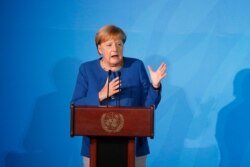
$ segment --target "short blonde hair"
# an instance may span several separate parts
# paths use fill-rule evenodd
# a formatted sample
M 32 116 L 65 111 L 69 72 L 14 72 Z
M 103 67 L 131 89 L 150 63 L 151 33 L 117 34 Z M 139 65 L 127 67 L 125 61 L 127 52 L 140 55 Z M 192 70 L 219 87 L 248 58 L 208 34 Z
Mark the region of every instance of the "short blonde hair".
M 98 49 L 98 45 L 101 44 L 101 43 L 111 39 L 121 39 L 123 41 L 123 45 L 126 41 L 126 37 L 127 39 L 126 35 L 122 29 L 116 26 L 112 25 L 107 25 L 103 27 L 99 29 L 100 30 L 96 33 L 95 40 L 96 46 Z

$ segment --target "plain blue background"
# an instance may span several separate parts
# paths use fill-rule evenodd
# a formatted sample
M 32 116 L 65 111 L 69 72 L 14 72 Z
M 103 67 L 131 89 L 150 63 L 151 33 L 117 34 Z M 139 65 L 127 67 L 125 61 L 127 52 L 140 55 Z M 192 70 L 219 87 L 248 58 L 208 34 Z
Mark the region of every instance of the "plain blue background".
M 250 0 L 244 0 L 145 0 L 141 1 L 135 0 L 120 1 L 116 0 L 103 1 L 93 0 L 45 0 L 41 1 L 31 0 L 6 0 L 0 2 L 0 33 L 0 73 L 1 78 L 0 95 L 1 101 L 0 124 L 1 128 L 0 157 L 0 166 L 7 167 L 53 167 L 57 166 L 66 167 L 78 167 L 82 166 L 80 154 L 81 137 L 69 138 L 69 106 L 79 66 L 82 62 L 98 58 L 94 40 L 95 32 L 105 24 L 114 24 L 121 27 L 126 32 L 128 37 L 125 47 L 125 56 L 134 57 L 144 60 L 145 65 L 151 64 L 155 68 L 163 61 L 168 64 L 168 76 L 163 82 L 162 100 L 156 112 L 155 137 L 150 143 L 151 153 L 148 157 L 147 167 L 247 167 L 250 163 L 250 37 Z

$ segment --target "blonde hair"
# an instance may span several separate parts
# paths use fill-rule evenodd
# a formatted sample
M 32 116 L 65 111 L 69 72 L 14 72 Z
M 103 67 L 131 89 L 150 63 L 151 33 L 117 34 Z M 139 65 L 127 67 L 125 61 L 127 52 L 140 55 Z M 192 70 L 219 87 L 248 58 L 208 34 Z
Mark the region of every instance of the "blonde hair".
M 126 35 L 122 29 L 116 26 L 112 25 L 107 25 L 103 27 L 99 29 L 100 30 L 96 33 L 95 40 L 96 46 L 98 49 L 98 45 L 101 44 L 101 43 L 111 39 L 121 39 L 123 43 L 123 45 L 126 41 L 126 37 L 127 39 Z

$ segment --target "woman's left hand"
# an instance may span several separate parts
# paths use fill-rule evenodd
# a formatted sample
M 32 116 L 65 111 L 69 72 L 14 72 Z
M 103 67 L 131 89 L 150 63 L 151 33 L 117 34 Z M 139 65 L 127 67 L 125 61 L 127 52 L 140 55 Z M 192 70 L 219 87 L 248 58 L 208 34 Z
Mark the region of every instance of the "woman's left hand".
M 154 88 L 158 88 L 160 87 L 161 81 L 166 75 L 167 65 L 165 63 L 161 63 L 157 70 L 155 71 L 154 72 L 152 68 L 149 64 L 148 67 L 148 68 L 150 76 L 151 81 Z

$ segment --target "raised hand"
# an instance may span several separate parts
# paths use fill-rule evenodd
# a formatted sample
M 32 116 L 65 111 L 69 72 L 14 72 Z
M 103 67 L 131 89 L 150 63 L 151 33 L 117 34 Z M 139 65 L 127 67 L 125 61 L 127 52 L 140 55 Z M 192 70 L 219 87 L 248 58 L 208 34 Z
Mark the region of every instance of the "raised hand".
M 119 77 L 114 78 L 112 81 L 109 82 L 109 94 L 108 91 L 108 77 L 104 86 L 101 90 L 98 95 L 99 96 L 99 100 L 102 101 L 108 97 L 106 96 L 110 97 L 115 94 L 119 92 L 119 87 L 121 86 L 121 82 L 119 78 Z M 107 94 L 108 92 L 108 96 Z
M 155 72 L 149 64 L 148 67 L 148 68 L 150 76 L 151 81 L 154 88 L 159 88 L 161 83 L 161 80 L 166 76 L 167 66 L 165 63 L 161 63 L 157 70 Z

